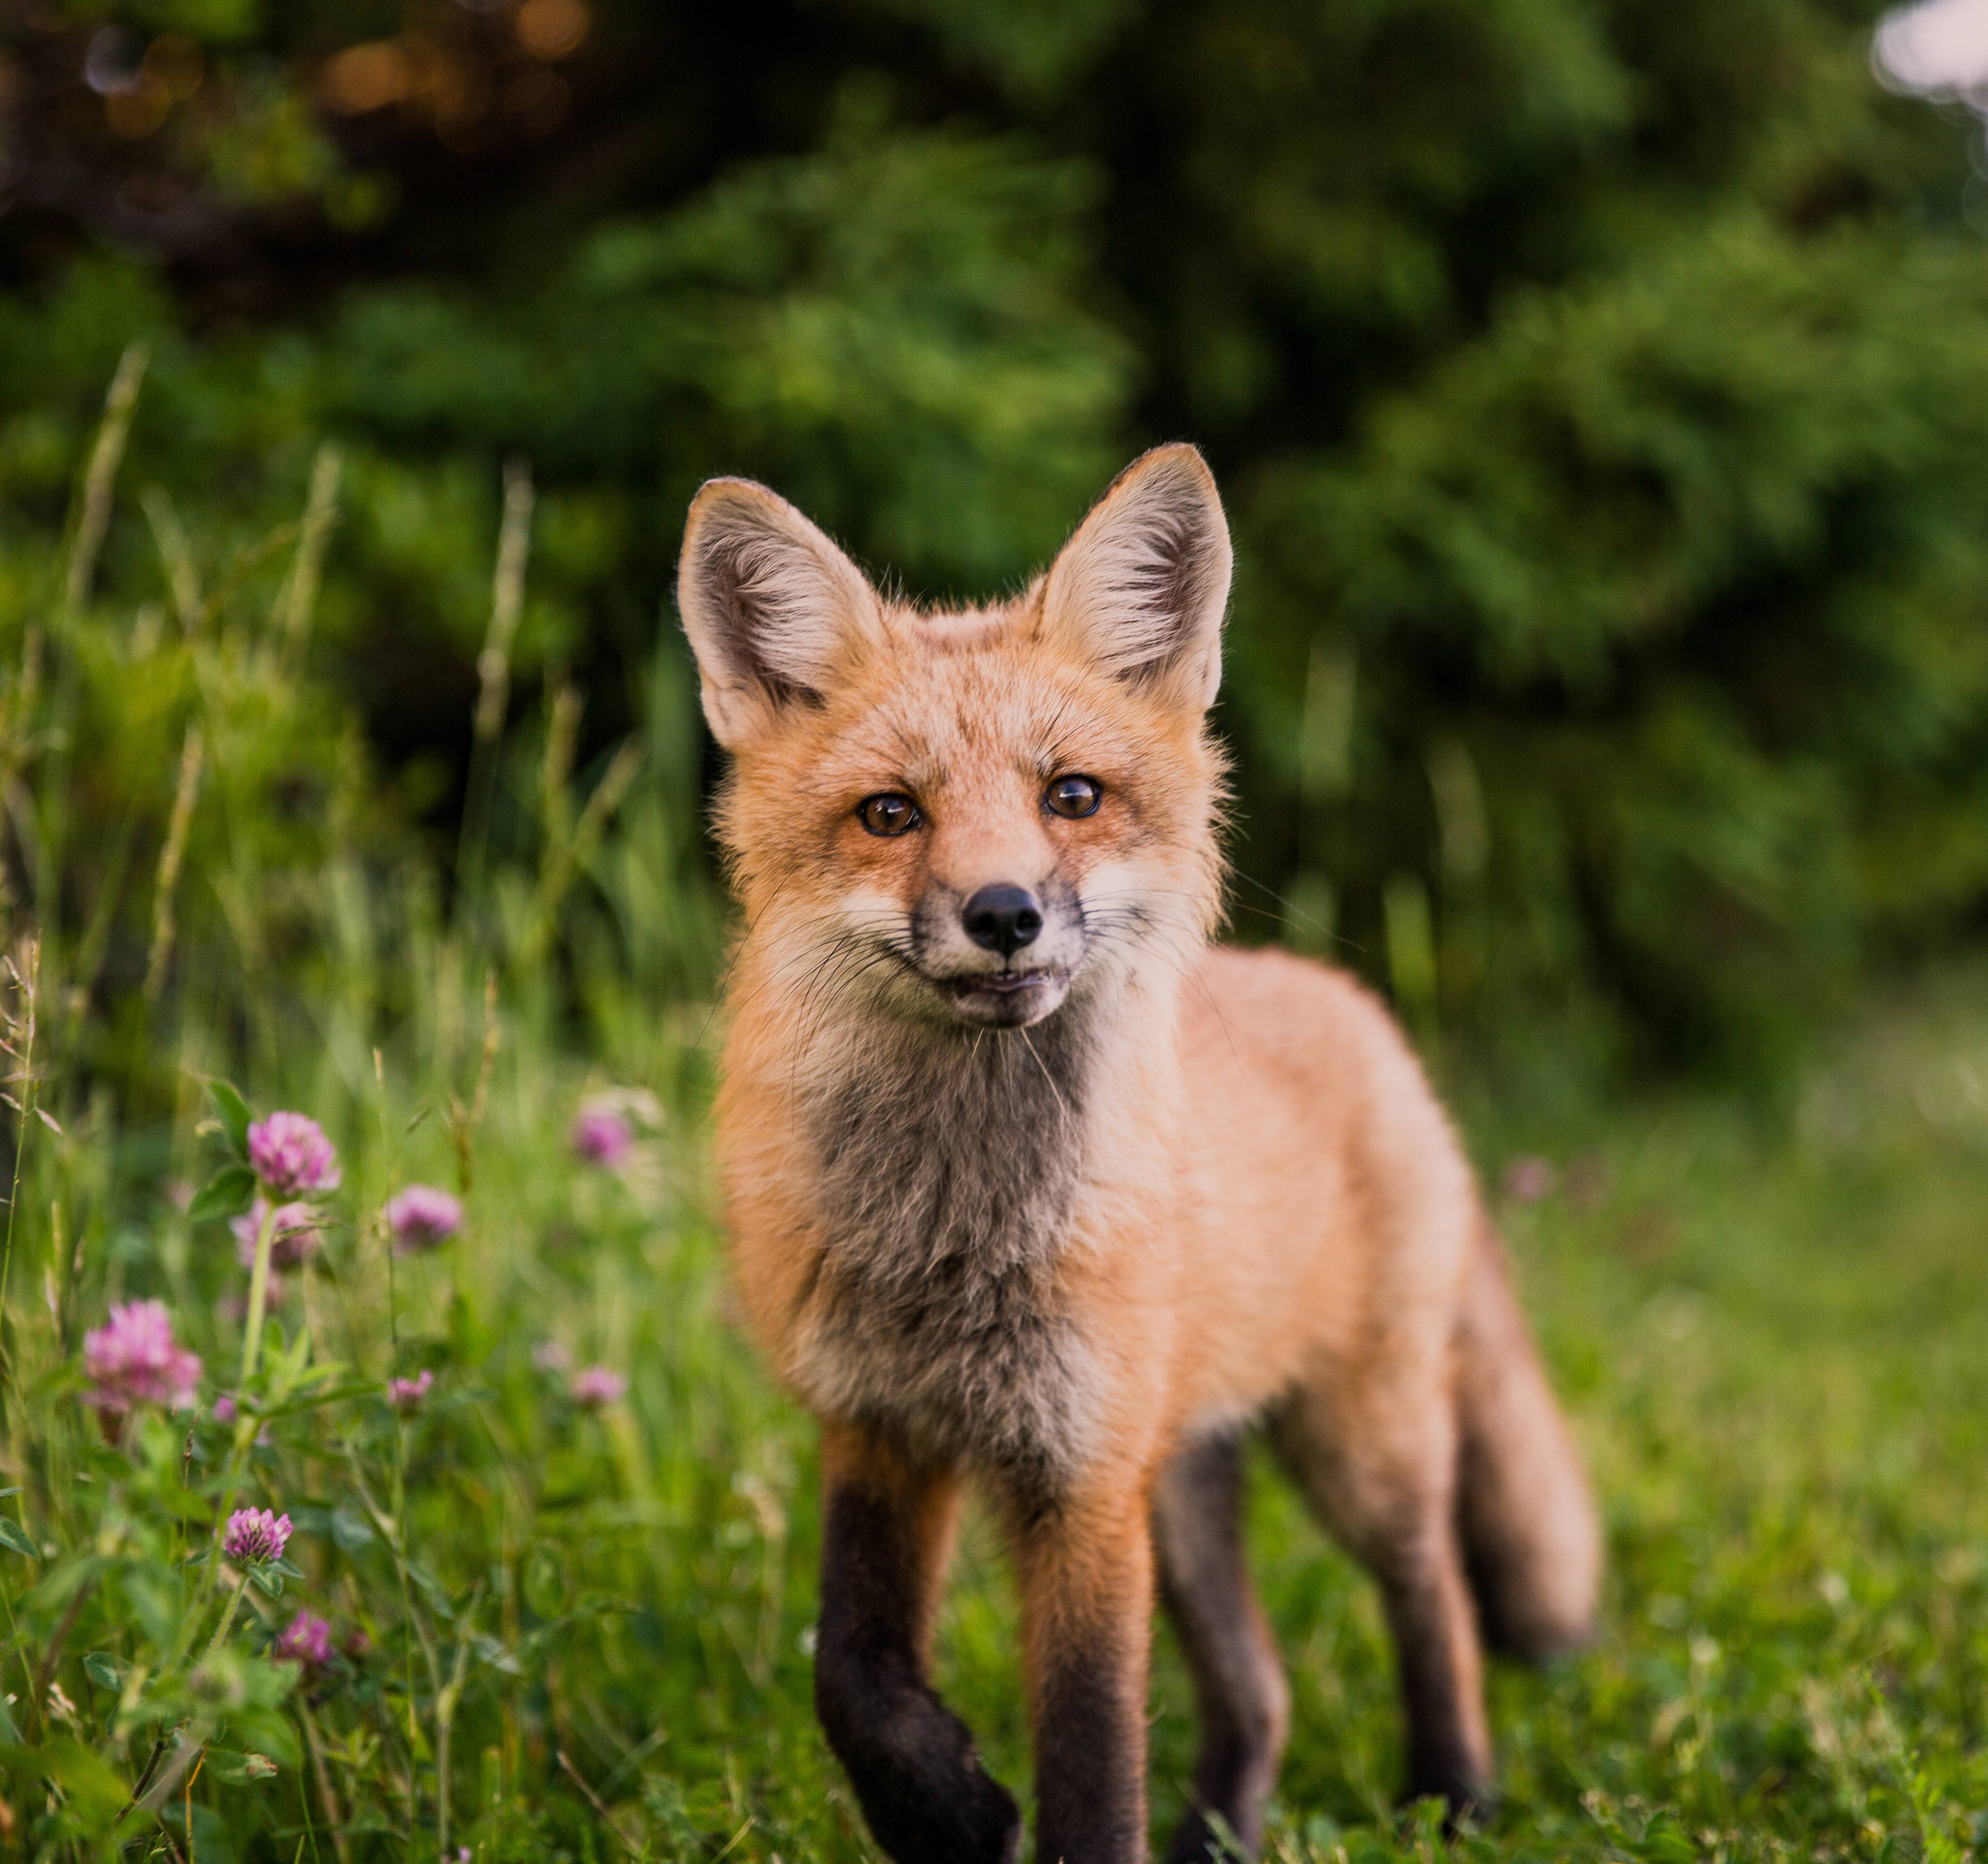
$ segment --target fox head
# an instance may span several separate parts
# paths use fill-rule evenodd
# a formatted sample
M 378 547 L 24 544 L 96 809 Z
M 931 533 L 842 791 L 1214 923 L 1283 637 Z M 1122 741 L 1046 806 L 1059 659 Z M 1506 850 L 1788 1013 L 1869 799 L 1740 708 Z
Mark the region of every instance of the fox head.
M 818 527 L 763 485 L 735 479 L 706 483 L 691 506 L 678 576 L 680 611 L 700 669 L 703 711 L 734 763 L 717 815 L 762 979 L 815 1006 L 853 999 L 891 1017 L 960 1027 L 1023 1027 L 1139 975 L 1178 975 L 1219 912 L 1221 759 L 1204 722 L 1218 685 L 1232 547 L 1212 476 L 1195 448 L 1175 445 L 1148 452 L 1121 473 L 1045 572 L 1016 599 L 983 607 L 923 611 L 883 595 Z

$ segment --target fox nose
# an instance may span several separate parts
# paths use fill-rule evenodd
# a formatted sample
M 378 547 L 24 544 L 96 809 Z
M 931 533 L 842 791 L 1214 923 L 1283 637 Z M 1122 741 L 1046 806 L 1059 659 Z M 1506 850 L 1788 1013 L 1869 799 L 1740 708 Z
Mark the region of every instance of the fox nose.
M 1000 952 L 1004 958 L 1033 942 L 1042 929 L 1043 915 L 1035 897 L 1026 888 L 1007 884 L 993 884 L 979 889 L 965 904 L 962 922 L 969 936 L 982 948 Z

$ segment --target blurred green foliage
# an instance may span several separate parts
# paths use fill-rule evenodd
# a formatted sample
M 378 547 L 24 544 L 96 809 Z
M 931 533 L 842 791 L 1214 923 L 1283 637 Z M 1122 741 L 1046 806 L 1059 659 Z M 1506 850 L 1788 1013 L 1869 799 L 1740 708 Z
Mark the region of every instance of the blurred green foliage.
M 1988 264 L 1963 213 L 1967 152 L 1958 126 L 1872 80 L 1868 5 L 1844 0 L 1111 0 L 988 8 L 950 0 L 756 0 L 711 15 L 602 0 L 113 5 L 39 1 L 9 14 L 0 60 L 0 631 L 15 639 L 44 598 L 46 548 L 111 367 L 134 337 L 155 346 L 129 469 L 172 488 L 211 573 L 300 505 L 316 439 L 336 437 L 347 465 L 311 655 L 414 820 L 454 845 L 502 457 L 529 458 L 543 492 L 514 692 L 573 678 L 590 693 L 580 755 L 598 756 L 640 714 L 688 495 L 715 472 L 765 477 L 917 594 L 977 595 L 1026 576 L 1124 457 L 1159 438 L 1196 439 L 1221 475 L 1241 546 L 1223 722 L 1240 756 L 1238 929 L 1334 952 L 1388 985 L 1425 1028 L 1520 1027 L 1542 1007 L 1578 1013 L 1614 1054 L 1758 1060 L 1870 965 L 1978 932 L 1988 897 Z M 104 560 L 113 587 L 164 604 L 169 575 L 144 517 L 121 506 Z M 499 841 L 530 808 L 499 800 Z

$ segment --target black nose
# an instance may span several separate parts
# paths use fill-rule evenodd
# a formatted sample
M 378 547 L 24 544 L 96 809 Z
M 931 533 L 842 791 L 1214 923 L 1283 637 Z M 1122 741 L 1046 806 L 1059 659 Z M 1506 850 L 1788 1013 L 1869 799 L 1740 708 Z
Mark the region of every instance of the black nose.
M 975 943 L 1006 956 L 1033 942 L 1041 930 L 1043 918 L 1036 898 L 1027 889 L 1007 884 L 997 884 L 981 888 L 966 902 L 962 917 L 965 930 Z

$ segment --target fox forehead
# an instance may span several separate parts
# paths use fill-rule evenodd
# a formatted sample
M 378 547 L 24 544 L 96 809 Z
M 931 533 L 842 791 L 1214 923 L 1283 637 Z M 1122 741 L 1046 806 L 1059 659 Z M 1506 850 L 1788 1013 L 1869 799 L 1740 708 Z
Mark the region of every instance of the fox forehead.
M 1072 770 L 1126 784 L 1185 732 L 1109 676 L 1054 653 L 1030 635 L 1026 617 L 979 611 L 892 614 L 887 650 L 864 657 L 829 686 L 817 706 L 793 709 L 786 727 L 758 755 L 742 758 L 741 778 L 749 783 L 763 770 L 789 795 L 852 802 L 878 788 L 904 788 L 927 803 L 945 795 L 1009 790 L 1020 777 L 1040 781 Z
M 718 810 L 718 833 L 749 910 L 774 903 L 759 888 L 811 867 L 831 885 L 837 868 L 889 859 L 902 871 L 923 847 L 991 836 L 1023 851 L 1024 810 L 1078 864 L 1108 844 L 1142 844 L 1184 857 L 1202 893 L 1215 892 L 1215 821 L 1223 797 L 1222 761 L 1205 723 L 1216 692 L 1232 551 L 1212 476 L 1192 447 L 1155 448 L 1122 472 L 1034 584 L 1006 602 L 923 611 L 880 590 L 820 527 L 767 488 L 737 479 L 708 481 L 691 504 L 679 567 L 678 605 L 697 660 L 704 716 L 734 761 Z M 1105 797 L 1083 831 L 1050 826 L 1041 785 L 1059 773 L 1097 778 Z M 925 817 L 915 836 L 857 838 L 856 807 L 867 795 L 908 790 Z
M 1068 658 L 1030 634 L 1025 616 L 999 627 L 982 615 L 894 616 L 889 651 L 845 666 L 813 705 L 788 707 L 779 727 L 737 755 L 716 824 L 749 916 L 769 906 L 810 912 L 867 899 L 877 910 L 908 908 L 941 867 L 972 866 L 993 836 L 1016 854 L 1031 848 L 1077 882 L 1103 863 L 1175 851 L 1195 885 L 1213 891 L 1214 826 L 1222 797 L 1221 758 L 1197 719 L 1156 703 L 1094 666 Z M 1041 798 L 1050 779 L 1067 773 L 1089 775 L 1105 787 L 1109 806 L 1071 834 L 1046 837 Z M 861 833 L 854 813 L 866 797 L 893 790 L 909 793 L 926 815 L 931 833 L 882 841 Z

